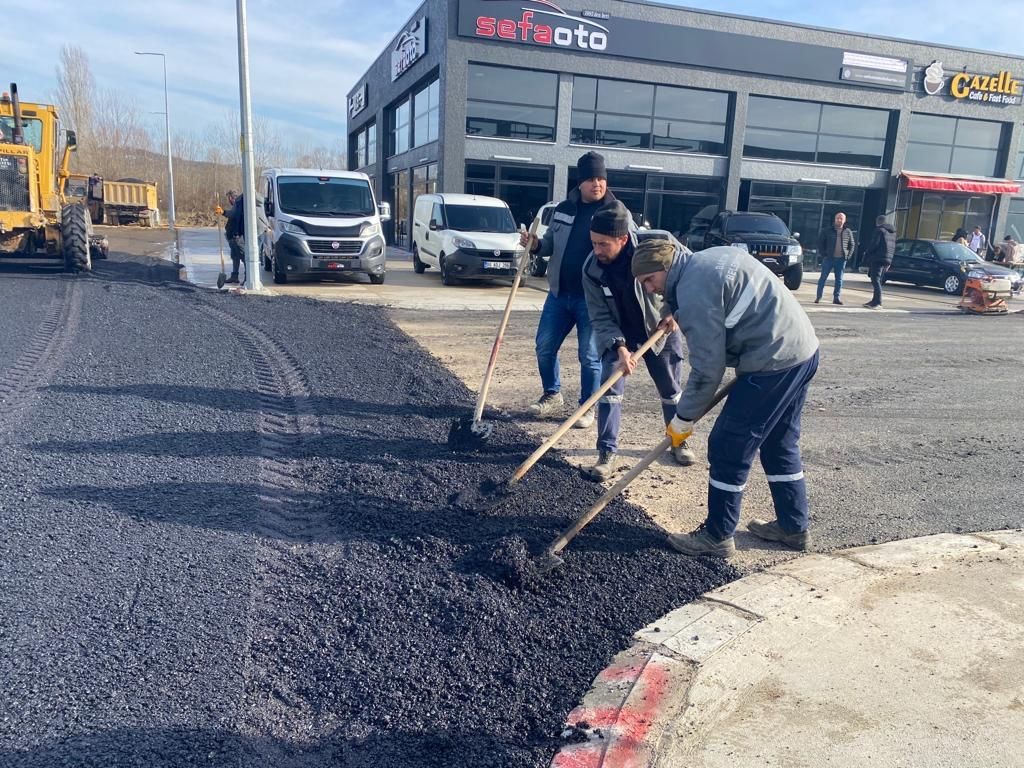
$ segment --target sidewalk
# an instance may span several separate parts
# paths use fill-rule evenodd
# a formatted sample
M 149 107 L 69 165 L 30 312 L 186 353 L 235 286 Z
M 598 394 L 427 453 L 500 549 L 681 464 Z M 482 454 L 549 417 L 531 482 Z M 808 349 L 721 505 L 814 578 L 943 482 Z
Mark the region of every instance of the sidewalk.
M 669 614 L 635 635 L 635 644 L 600 675 L 580 706 L 566 720 L 577 742 L 562 748 L 551 768 L 690 768 L 797 767 L 990 768 L 1024 765 L 1024 532 L 1018 530 L 968 535 L 944 534 L 833 553 L 808 555 L 729 584 Z
M 442 286 L 437 270 L 428 270 L 423 274 L 414 274 L 410 252 L 388 245 L 386 279 L 383 285 L 371 285 L 364 275 L 339 275 L 335 280 L 293 282 L 277 285 L 268 271 L 261 272 L 264 287 L 269 295 L 285 295 L 309 297 L 327 301 L 340 301 L 391 307 L 396 309 L 454 311 L 458 310 L 503 311 L 508 297 L 510 283 L 508 279 L 469 283 L 457 286 Z M 180 262 L 187 281 L 201 287 L 214 288 L 221 269 L 217 230 L 213 228 L 181 228 L 179 232 Z M 541 311 L 547 292 L 547 279 L 531 278 L 520 288 L 513 305 L 514 310 Z M 227 243 L 221 240 L 227 274 L 231 267 Z

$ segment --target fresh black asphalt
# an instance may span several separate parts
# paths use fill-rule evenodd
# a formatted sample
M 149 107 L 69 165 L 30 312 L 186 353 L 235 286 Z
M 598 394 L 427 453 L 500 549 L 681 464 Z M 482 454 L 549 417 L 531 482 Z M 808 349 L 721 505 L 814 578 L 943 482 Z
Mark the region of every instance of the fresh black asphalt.
M 615 502 L 569 546 L 565 566 L 533 591 L 514 587 L 492 560 L 496 549 L 521 540 L 536 554 L 597 496 L 596 488 L 552 455 L 511 495 L 483 513 L 453 502 L 458 492 L 511 472 L 533 445 L 512 423 L 501 423 L 480 451 L 452 452 L 446 444 L 450 422 L 471 409 L 471 394 L 376 308 L 215 294 L 182 286 L 166 264 L 116 253 L 92 275 L 75 278 L 34 269 L 0 272 L 0 306 L 6 319 L 0 368 L 18 405 L 0 413 L 0 766 L 40 768 L 56 766 L 546 766 L 554 753 L 565 716 L 635 629 L 737 575 L 730 567 L 673 553 L 639 509 Z M 79 309 L 50 337 L 39 330 L 55 298 Z

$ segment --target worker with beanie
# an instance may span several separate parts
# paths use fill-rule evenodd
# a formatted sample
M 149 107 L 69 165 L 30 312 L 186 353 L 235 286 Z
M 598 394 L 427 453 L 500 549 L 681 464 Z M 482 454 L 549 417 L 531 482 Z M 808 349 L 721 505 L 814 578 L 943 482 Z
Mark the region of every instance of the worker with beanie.
M 669 543 L 683 554 L 728 557 L 735 553 L 733 536 L 739 522 L 742 498 L 753 459 L 758 453 L 770 487 L 776 516 L 774 521 L 752 520 L 747 528 L 753 535 L 803 551 L 809 546 L 807 494 L 799 447 L 801 417 L 809 385 L 818 367 L 818 341 L 808 317 L 787 288 L 763 265 L 744 251 L 728 246 L 711 248 L 694 254 L 668 243 L 655 241 L 638 245 L 632 260 L 632 272 L 646 292 L 663 296 L 687 341 L 691 371 L 674 416 L 665 431 L 676 446 L 692 435 L 695 420 L 710 405 L 728 367 L 736 368 L 736 380 L 708 437 L 709 482 L 707 519 L 694 532 L 669 535 Z
M 593 251 L 584 265 L 583 284 L 594 338 L 602 363 L 602 381 L 606 380 L 620 367 L 628 377 L 638 365 L 634 353 L 660 326 L 669 331 L 643 357 L 645 365 L 660 395 L 665 424 L 671 421 L 681 394 L 683 339 L 671 315 L 665 316 L 664 303 L 657 295 L 645 294 L 633 276 L 631 267 L 636 241 L 630 230 L 631 215 L 622 203 L 616 200 L 608 202 L 595 213 L 590 226 Z M 597 417 L 598 431 L 598 462 L 588 471 L 591 478 L 600 481 L 608 479 L 615 470 L 626 376 L 617 381 L 599 401 Z M 684 442 L 672 450 L 679 465 L 689 466 L 696 460 L 693 452 Z
M 601 362 L 593 341 L 582 280 L 584 263 L 591 252 L 590 227 L 592 217 L 601 206 L 616 199 L 607 189 L 607 175 L 603 156 L 591 151 L 580 157 L 577 163 L 579 184 L 552 212 L 551 222 L 541 241 L 535 235 L 522 233 L 521 244 L 540 257 L 550 256 L 548 270 L 549 292 L 544 304 L 536 335 L 536 354 L 543 390 L 540 399 L 529 408 L 538 417 L 559 416 L 564 410 L 558 354 L 562 343 L 575 326 L 577 336 L 578 354 L 581 370 L 580 405 L 598 389 L 601 373 Z M 592 409 L 575 424 L 579 428 L 588 428 L 595 422 Z

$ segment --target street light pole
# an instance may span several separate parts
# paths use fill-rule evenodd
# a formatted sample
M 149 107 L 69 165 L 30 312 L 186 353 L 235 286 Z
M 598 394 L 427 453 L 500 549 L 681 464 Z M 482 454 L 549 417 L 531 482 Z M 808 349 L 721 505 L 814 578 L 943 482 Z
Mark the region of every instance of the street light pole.
M 169 114 L 166 60 L 166 54 L 159 52 L 134 52 L 138 55 L 161 57 L 163 65 L 165 108 L 164 112 L 167 160 L 168 170 L 168 225 L 171 230 L 175 230 L 175 208 L 173 168 Z
M 246 278 L 246 285 L 249 290 L 259 291 L 263 289 L 258 253 L 256 215 L 255 172 L 251 125 L 252 121 L 249 79 L 246 0 L 237 0 L 237 20 L 240 97 L 242 162 L 243 177 Z

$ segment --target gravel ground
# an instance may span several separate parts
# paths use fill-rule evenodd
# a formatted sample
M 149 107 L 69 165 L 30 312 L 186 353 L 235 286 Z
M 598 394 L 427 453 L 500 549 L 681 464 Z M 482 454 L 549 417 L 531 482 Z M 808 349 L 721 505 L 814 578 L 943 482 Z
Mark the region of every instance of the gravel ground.
M 210 294 L 176 285 L 170 270 L 150 260 L 115 254 L 93 276 L 74 280 L 48 275 L 0 279 L 0 303 L 15 317 L 15 341 L 0 345 L 0 370 L 22 405 L 0 410 L 0 672 L 0 765 L 9 766 L 544 766 L 553 754 L 564 717 L 635 629 L 737 575 L 730 567 L 670 553 L 641 509 L 616 502 L 569 547 L 566 566 L 536 592 L 515 588 L 489 560 L 499 542 L 520 535 L 536 553 L 595 498 L 598 490 L 557 457 L 545 460 L 514 495 L 483 515 L 452 503 L 457 492 L 510 472 L 533 442 L 509 422 L 479 452 L 453 453 L 446 445 L 449 423 L 472 406 L 464 387 L 375 308 Z M 32 321 L 58 285 L 72 312 L 49 337 Z

